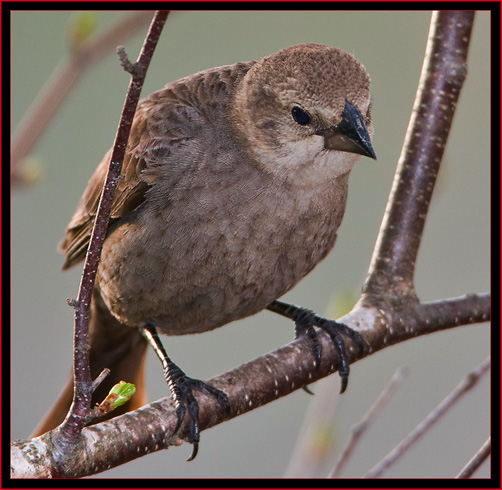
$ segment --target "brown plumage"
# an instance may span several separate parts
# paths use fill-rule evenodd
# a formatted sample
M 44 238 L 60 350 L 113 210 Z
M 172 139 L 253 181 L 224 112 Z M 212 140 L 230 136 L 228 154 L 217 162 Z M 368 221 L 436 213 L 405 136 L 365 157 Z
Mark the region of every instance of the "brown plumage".
M 142 368 L 145 343 L 136 328 L 152 323 L 160 334 L 173 335 L 203 332 L 258 312 L 296 285 L 332 248 L 345 208 L 349 172 L 362 154 L 375 158 L 369 138 L 372 134 L 370 80 L 363 66 L 347 53 L 327 46 L 308 44 L 287 48 L 258 62 L 248 62 L 206 70 L 172 83 L 141 101 L 136 114 L 111 215 L 111 219 L 97 275 L 92 320 L 91 356 L 95 375 L 105 367 L 111 367 L 113 378 L 140 383 L 136 368 Z M 107 153 L 95 172 L 66 231 L 61 247 L 66 257 L 64 269 L 83 261 L 111 152 Z M 61 421 L 61 409 L 56 417 L 51 417 L 38 430 L 47 430 Z M 128 379 L 121 375 L 125 366 L 130 370 Z

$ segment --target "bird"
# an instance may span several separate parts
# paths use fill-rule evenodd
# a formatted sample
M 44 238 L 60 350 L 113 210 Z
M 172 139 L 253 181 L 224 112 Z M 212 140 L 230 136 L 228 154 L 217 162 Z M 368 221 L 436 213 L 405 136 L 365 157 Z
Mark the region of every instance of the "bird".
M 310 43 L 291 46 L 258 60 L 207 69 L 177 80 L 141 100 L 135 114 L 98 269 L 91 307 L 90 334 L 90 363 L 94 378 L 107 366 L 112 372 L 95 392 L 93 400 L 103 400 L 110 386 L 122 379 L 135 383 L 139 391 L 122 411 L 135 409 L 145 403 L 143 372 L 148 343 L 152 346 L 161 361 L 178 417 L 177 431 L 187 414 L 190 419 L 187 440 L 194 445 L 190 460 L 196 456 L 200 439 L 197 402 L 192 392 L 199 390 L 215 396 L 228 414 L 230 406 L 227 394 L 197 379 L 188 377 L 168 356 L 159 336 L 203 333 L 267 309 L 294 320 L 297 337 L 310 337 L 316 367 L 320 364 L 321 350 L 315 327 L 328 331 L 340 356 L 341 393 L 346 389 L 349 367 L 343 341 L 345 334 L 362 344 L 359 334 L 345 325 L 323 318 L 305 308 L 279 301 L 332 250 L 346 206 L 349 172 L 362 156 L 376 159 L 371 140 L 373 136 L 371 82 L 365 67 L 350 54 L 335 47 Z M 64 270 L 84 261 L 111 153 L 110 149 L 95 170 L 59 245 L 65 256 Z M 42 434 L 61 423 L 72 400 L 73 384 L 71 378 L 52 410 L 34 432 Z

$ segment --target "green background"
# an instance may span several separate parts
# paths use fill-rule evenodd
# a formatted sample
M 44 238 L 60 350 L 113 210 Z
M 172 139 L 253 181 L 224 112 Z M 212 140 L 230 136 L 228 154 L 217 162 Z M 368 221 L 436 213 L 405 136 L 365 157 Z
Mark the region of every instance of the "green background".
M 297 43 L 314 42 L 337 46 L 353 54 L 365 65 L 372 78 L 373 96 L 374 146 L 379 161 L 362 159 L 352 171 L 348 205 L 334 252 L 283 299 L 333 316 L 329 306 L 337 298 L 358 294 L 363 283 L 388 196 L 417 87 L 429 26 L 430 12 L 333 11 L 311 12 L 175 12 L 169 17 L 152 62 L 143 91 L 143 96 L 178 78 L 203 69 L 261 57 Z M 43 179 L 31 189 L 12 189 L 12 439 L 26 438 L 59 392 L 70 369 L 73 316 L 65 298 L 77 296 L 80 267 L 61 273 L 62 258 L 55 248 L 96 165 L 112 143 L 129 79 L 112 54 L 88 71 L 64 105 L 32 153 L 43 166 Z M 489 12 L 480 12 L 476 17 L 468 63 L 469 74 L 463 89 L 430 210 L 416 267 L 416 290 L 422 302 L 488 290 L 490 285 L 489 241 L 490 159 Z M 338 402 L 332 430 L 339 448 L 398 366 L 408 365 L 411 374 L 363 439 L 343 475 L 356 478 L 373 466 L 458 384 L 459 379 L 489 355 L 489 324 L 461 327 L 412 340 L 386 349 L 352 366 L 349 389 Z M 196 461 L 186 464 L 191 448 L 186 445 L 150 455 L 97 476 L 110 477 L 283 477 L 309 405 L 322 399 L 323 383 L 335 394 L 339 383 L 337 375 L 311 386 L 317 397 L 311 397 L 301 391 L 205 432 Z M 205 334 L 164 339 L 169 354 L 190 375 L 205 380 L 293 340 L 293 324 L 267 311 Z M 388 477 L 453 477 L 489 435 L 489 381 L 488 377 L 468 395 L 390 471 Z M 12 12 L 12 125 L 13 129 L 59 61 L 67 55 L 66 29 L 71 12 L 18 12 Z M 147 390 L 151 401 L 168 395 L 158 360 L 150 354 L 147 367 Z M 98 12 L 99 32 L 128 12 Z M 137 57 L 143 34 L 125 42 L 131 60 Z M 333 455 L 313 476 L 325 476 L 334 461 Z M 475 476 L 489 476 L 487 463 Z

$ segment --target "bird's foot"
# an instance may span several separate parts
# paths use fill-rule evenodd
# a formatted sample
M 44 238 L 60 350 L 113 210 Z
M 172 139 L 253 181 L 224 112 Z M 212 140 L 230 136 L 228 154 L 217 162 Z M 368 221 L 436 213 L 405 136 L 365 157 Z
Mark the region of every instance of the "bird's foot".
M 350 328 L 346 325 L 320 316 L 308 309 L 274 300 L 268 307 L 269 310 L 273 311 L 293 320 L 295 323 L 296 338 L 304 337 L 308 337 L 311 343 L 315 366 L 317 370 L 320 365 L 322 353 L 322 347 L 316 331 L 314 327 L 316 326 L 328 333 L 331 338 L 339 358 L 339 362 L 338 371 L 341 378 L 341 386 L 340 393 L 343 393 L 347 388 L 350 365 L 346 351 L 343 335 L 350 337 L 358 346 L 361 353 L 364 349 L 365 343 L 360 333 Z M 305 386 L 304 390 L 311 393 Z
M 224 392 L 213 387 L 200 380 L 188 377 L 173 363 L 171 362 L 169 366 L 169 374 L 164 375 L 170 387 L 175 406 L 178 419 L 174 432 L 175 433 L 179 430 L 187 412 L 190 418 L 188 429 L 187 441 L 193 445 L 192 453 L 187 461 L 191 461 L 196 457 L 200 440 L 199 415 L 199 405 L 193 393 L 194 389 L 211 396 L 215 397 L 218 402 L 228 416 L 230 412 L 230 403 L 228 397 Z
M 175 434 L 179 430 L 184 419 L 187 411 L 190 418 L 188 429 L 187 441 L 193 445 L 192 453 L 187 461 L 191 461 L 196 457 L 200 440 L 199 413 L 199 405 L 193 393 L 193 389 L 214 397 L 223 408 L 228 416 L 230 412 L 230 403 L 226 394 L 222 391 L 207 384 L 200 380 L 188 377 L 168 356 L 159 338 L 153 325 L 148 324 L 141 329 L 143 335 L 154 349 L 157 355 L 163 364 L 164 372 L 164 376 L 169 386 L 176 410 L 177 418 L 177 423 L 174 432 Z

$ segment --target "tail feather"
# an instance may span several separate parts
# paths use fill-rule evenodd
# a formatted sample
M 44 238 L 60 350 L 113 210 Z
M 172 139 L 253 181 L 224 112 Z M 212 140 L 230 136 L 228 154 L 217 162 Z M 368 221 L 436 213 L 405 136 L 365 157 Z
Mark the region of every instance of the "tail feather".
M 102 418 L 93 420 L 93 423 L 122 414 L 140 407 L 146 403 L 146 395 L 144 387 L 144 371 L 147 348 L 147 343 L 137 329 L 123 325 L 114 317 L 110 313 L 104 304 L 98 292 L 95 291 L 91 308 L 90 335 L 90 357 L 91 373 L 94 380 L 104 368 L 110 368 L 110 373 L 93 394 L 92 406 L 100 402 L 105 398 L 112 386 L 122 380 L 136 385 L 136 392 L 130 401 Z M 73 399 L 73 377 L 71 376 L 57 400 L 49 412 L 38 425 L 32 433 L 32 437 L 38 436 L 58 426 L 65 418 Z

